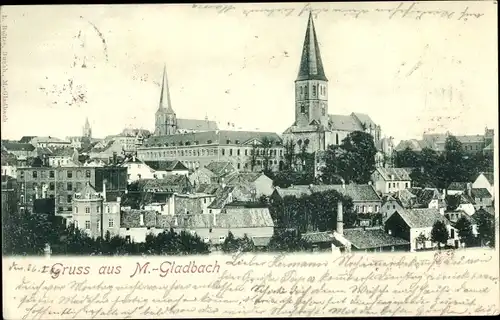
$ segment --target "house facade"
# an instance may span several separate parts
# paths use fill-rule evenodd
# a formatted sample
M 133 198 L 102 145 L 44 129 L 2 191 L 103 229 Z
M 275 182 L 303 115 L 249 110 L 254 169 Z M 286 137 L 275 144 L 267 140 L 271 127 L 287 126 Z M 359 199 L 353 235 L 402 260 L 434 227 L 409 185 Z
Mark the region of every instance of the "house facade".
M 486 188 L 490 193 L 493 200 L 495 197 L 495 182 L 494 173 L 492 172 L 482 172 L 484 173 L 480 173 L 472 184 L 472 188 Z
M 384 195 L 385 194 L 392 193 L 409 188 L 411 188 L 411 179 L 409 174 L 407 170 L 402 168 L 387 168 L 377 167 L 373 173 L 372 172 L 371 181 L 372 181 L 376 191 Z
M 402 209 L 404 210 L 394 212 L 385 222 L 385 231 L 391 235 L 404 239 L 410 242 L 410 251 L 415 251 L 419 250 L 436 248 L 439 244 L 431 242 L 431 234 L 433 226 L 437 221 L 443 222 L 448 230 L 449 238 L 446 243 L 448 245 L 458 247 L 459 243 L 459 237 L 457 231 L 445 217 L 436 209 Z

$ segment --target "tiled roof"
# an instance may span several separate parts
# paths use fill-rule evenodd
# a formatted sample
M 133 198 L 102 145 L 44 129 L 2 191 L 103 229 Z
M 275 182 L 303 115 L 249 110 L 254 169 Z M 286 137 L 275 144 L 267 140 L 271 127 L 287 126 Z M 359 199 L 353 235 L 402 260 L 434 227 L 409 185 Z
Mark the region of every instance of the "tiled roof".
M 410 175 L 409 175 L 407 170 L 400 168 L 383 168 L 379 167 L 375 169 L 377 170 L 384 180 L 389 181 L 411 181 Z M 394 179 L 392 179 L 392 176 L 394 176 Z
M 33 144 L 42 143 L 65 143 L 69 144 L 71 142 L 55 137 L 48 136 L 46 137 L 36 137 L 31 140 L 32 145 Z
M 355 248 L 360 249 L 368 249 L 391 246 L 408 245 L 409 243 L 408 241 L 400 238 L 395 237 L 386 233 L 380 229 L 344 229 L 344 233 L 343 235 Z
M 236 172 L 236 170 L 232 164 L 231 162 L 223 161 L 213 161 L 206 165 L 206 169 L 210 170 L 213 174 L 219 177 Z
M 183 175 L 168 175 L 161 179 L 138 179 L 139 186 L 141 186 L 143 190 L 149 190 L 154 189 L 160 191 L 167 191 L 173 186 L 185 186 L 187 178 Z
M 301 237 L 305 242 L 312 243 L 320 243 L 331 242 L 335 239 L 334 238 L 333 234 L 330 232 L 309 232 L 311 233 L 306 233 L 301 235 Z
M 439 209 L 421 208 L 423 209 L 405 209 L 396 211 L 403 219 L 407 223 L 410 228 L 423 228 L 432 227 L 436 221 L 441 221 L 446 224 L 449 224 L 449 222 L 445 217 L 440 214 Z
M 181 162 L 177 160 L 170 160 L 172 161 L 166 160 L 162 160 L 164 161 L 144 161 L 146 165 L 147 165 L 151 168 L 157 171 L 166 171 L 183 170 L 188 170 L 188 168 Z
M 152 147 L 175 146 L 186 145 L 186 143 L 193 145 L 197 142 L 201 144 L 239 145 L 243 145 L 255 139 L 261 141 L 265 136 L 276 144 L 281 144 L 281 138 L 276 133 L 272 132 L 246 131 L 238 131 L 220 130 L 218 131 L 208 131 L 193 133 L 186 133 L 162 136 L 152 136 L 144 142 L 144 147 Z
M 274 223 L 271 216 L 268 208 L 231 208 L 226 210 L 226 213 L 218 214 L 216 216 L 216 227 L 229 228 L 227 229 L 236 228 L 247 228 L 270 227 L 274 227 Z
M 200 193 L 215 194 L 221 187 L 220 185 L 216 184 L 201 184 L 197 187 L 196 192 L 196 193 Z
M 466 193 L 464 193 L 460 195 L 460 204 L 475 204 L 475 200 L 470 196 Z
M 312 14 L 310 14 L 309 17 L 304 41 L 303 46 L 298 75 L 296 80 L 322 80 L 327 81 L 324 71 L 323 65 L 320 53 L 320 48 L 318 42 L 313 19 Z
M 235 187 L 233 186 L 226 186 L 226 187 L 218 189 L 215 194 L 215 198 L 208 208 L 213 209 L 222 209 L 227 202 L 228 202 L 229 198 Z
M 17 158 L 12 154 L 11 154 L 4 150 L 2 150 L 1 153 L 1 164 L 2 166 L 9 165 L 17 165 Z
M 495 212 L 494 207 L 484 207 L 474 211 L 476 212 L 472 215 L 476 215 L 475 219 L 476 218 L 478 217 L 478 214 L 487 214 L 493 216 L 495 216 Z
M 468 189 L 467 188 L 468 183 L 466 182 L 451 182 L 449 186 L 448 185 L 448 190 L 464 191 Z
M 374 130 L 376 126 L 376 125 L 370 117 L 369 115 L 362 113 L 353 112 L 351 115 L 353 117 L 358 120 L 360 124 L 364 124 L 366 126 L 367 130 L 370 126 L 371 125 Z
M 35 138 L 37 137 L 35 136 L 24 136 L 18 141 L 21 143 L 29 143 Z
M 398 200 L 402 207 L 407 208 L 409 208 L 413 206 L 417 201 L 417 196 L 407 189 L 403 189 L 394 194 L 394 197 Z
M 193 130 L 204 131 L 217 130 L 218 128 L 217 123 L 214 121 L 205 120 L 191 119 L 181 119 L 177 118 L 177 128 L 180 129 Z
M 157 224 L 156 218 L 157 214 L 155 211 L 140 210 L 130 209 L 132 210 L 121 211 L 120 227 L 125 228 L 151 227 L 155 227 Z M 143 226 L 140 225 L 140 218 L 141 214 L 144 214 L 143 219 Z
M 69 157 L 73 156 L 74 150 L 75 149 L 69 148 L 55 148 L 49 155 L 49 157 L 65 157 L 65 156 Z M 39 147 L 38 149 L 40 149 Z
M 64 150 L 65 153 L 67 149 L 69 148 L 57 148 L 54 150 L 51 149 L 47 147 L 36 147 L 37 155 L 42 157 L 43 156 L 53 156 L 55 151 L 60 151 Z M 72 152 L 74 150 L 72 149 L 68 149 Z
M 420 205 L 427 207 L 432 200 L 438 200 L 441 198 L 441 194 L 437 188 L 410 188 L 410 192 L 414 194 L 416 197 L 416 202 Z
M 311 190 L 310 190 L 308 185 L 301 186 L 300 185 L 287 188 L 282 188 L 278 187 L 274 190 L 283 198 L 287 196 L 291 196 L 300 197 L 304 195 L 308 195 L 311 194 Z
M 312 192 L 321 192 L 329 190 L 334 190 L 340 193 L 349 197 L 354 201 L 381 201 L 380 197 L 375 190 L 372 185 L 350 184 L 346 184 L 345 188 L 341 185 L 314 185 L 310 187 Z
M 35 148 L 32 144 L 28 143 L 8 142 L 2 141 L 2 148 L 3 148 L 8 151 L 33 151 L 36 149 Z
M 229 185 L 242 184 L 248 184 L 254 182 L 259 178 L 266 175 L 262 173 L 250 172 L 240 172 L 229 176 L 225 181 L 225 183 Z
M 355 131 L 363 131 L 363 128 L 359 122 L 351 115 L 335 115 L 329 114 L 329 127 L 331 130 L 348 131 L 350 132 Z
M 492 196 L 488 190 L 489 189 L 483 188 L 472 188 L 471 191 L 473 197 L 478 198 L 491 198 Z
M 484 135 L 464 135 L 460 136 L 455 136 L 459 142 L 460 141 L 462 143 L 480 143 L 484 142 Z
M 106 142 L 105 146 L 101 148 L 102 147 L 96 147 L 97 144 L 93 146 L 89 152 L 94 153 L 99 153 L 105 151 L 111 147 L 114 144 L 115 140 L 111 140 L 111 141 Z

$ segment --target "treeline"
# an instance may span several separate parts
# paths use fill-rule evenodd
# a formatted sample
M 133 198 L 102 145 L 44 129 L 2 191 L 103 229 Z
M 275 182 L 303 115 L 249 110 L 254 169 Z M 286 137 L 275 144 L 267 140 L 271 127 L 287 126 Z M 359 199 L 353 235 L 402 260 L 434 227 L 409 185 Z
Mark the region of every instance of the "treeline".
M 450 136 L 446 139 L 444 152 L 439 153 L 429 148 L 425 148 L 419 152 L 415 152 L 408 148 L 407 149 L 396 153 L 395 160 L 396 167 L 410 167 L 414 169 L 410 176 L 412 179 L 412 185 L 419 187 L 428 187 L 447 188 L 451 182 L 462 182 L 473 181 L 480 172 L 493 172 L 493 155 L 480 152 L 473 154 L 466 153 L 463 148 L 462 143 L 453 136 Z
M 356 223 L 357 217 L 354 211 L 352 199 L 334 190 L 329 190 L 322 192 L 317 192 L 299 197 L 291 196 L 285 196 L 282 200 L 276 199 L 271 199 L 269 206 L 270 213 L 277 228 L 285 228 L 294 229 L 302 233 L 310 231 L 324 231 L 336 229 L 337 223 L 337 204 L 340 200 L 343 205 L 343 221 L 345 227 L 353 227 Z
M 184 231 L 177 233 L 172 230 L 165 231 L 157 235 L 148 234 L 144 243 L 137 243 L 131 242 L 120 236 L 111 236 L 108 231 L 104 237 L 91 238 L 86 233 L 72 225 L 66 226 L 61 218 L 47 215 L 33 215 L 29 213 L 3 213 L 3 255 L 43 255 L 46 244 L 50 244 L 52 255 L 139 255 L 143 254 L 154 255 L 166 254 L 170 255 L 195 254 L 205 254 L 209 252 L 208 244 L 204 243 L 200 237 Z

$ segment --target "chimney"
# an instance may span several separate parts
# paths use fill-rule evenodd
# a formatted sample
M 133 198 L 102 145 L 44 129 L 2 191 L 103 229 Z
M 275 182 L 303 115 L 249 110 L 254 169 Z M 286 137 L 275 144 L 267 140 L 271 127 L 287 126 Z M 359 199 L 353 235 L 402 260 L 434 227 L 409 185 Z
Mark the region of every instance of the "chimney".
M 472 187 L 472 183 L 468 182 L 467 185 L 467 193 L 470 198 L 472 196 L 471 191 Z
M 338 201 L 337 206 L 337 225 L 336 232 L 341 235 L 343 235 L 343 206 L 342 201 Z
M 104 200 L 105 202 L 106 200 L 106 187 L 107 181 L 105 178 L 103 181 L 102 194 L 102 196 Z
M 213 226 L 215 227 L 217 225 L 217 221 L 216 216 L 217 215 L 214 211 L 213 216 Z
M 113 152 L 113 159 L 112 157 L 113 161 L 113 164 L 116 165 L 117 163 L 117 152 Z

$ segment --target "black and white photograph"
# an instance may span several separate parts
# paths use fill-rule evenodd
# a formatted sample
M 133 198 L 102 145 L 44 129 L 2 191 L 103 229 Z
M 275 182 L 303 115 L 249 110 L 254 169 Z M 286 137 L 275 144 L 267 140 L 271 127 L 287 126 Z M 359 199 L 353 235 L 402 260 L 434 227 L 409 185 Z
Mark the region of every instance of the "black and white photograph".
M 9 319 L 51 319 L 209 317 L 453 315 L 498 314 L 500 309 L 498 281 L 498 104 L 497 1 L 358 2 L 171 4 L 1 6 L 1 63 L 2 77 L 1 174 L 3 278 L 8 270 L 12 292 Z M 108 283 L 119 274 L 127 274 L 119 282 L 134 284 L 138 276 L 149 277 L 148 284 L 178 282 L 196 293 L 194 277 L 205 277 L 205 281 L 244 281 L 240 286 L 208 284 L 202 296 L 179 299 L 171 308 L 141 294 L 137 284 L 128 296 L 71 298 L 60 293 L 75 286 L 74 282 L 106 274 Z M 392 267 L 372 263 L 378 259 L 405 259 L 406 277 L 388 279 Z M 342 281 L 327 273 L 353 267 L 338 287 L 345 300 L 333 302 L 336 285 L 327 281 Z M 399 288 L 420 286 L 420 293 L 405 300 Z M 285 259 L 299 259 L 306 269 L 295 271 Z M 372 275 L 351 288 L 356 271 Z M 90 266 L 95 260 L 120 263 L 107 268 Z M 236 276 L 244 267 L 263 278 Z M 428 266 L 427 271 L 412 270 L 412 259 Z M 426 279 L 411 285 L 413 271 Z M 310 289 L 299 289 L 301 271 Z M 370 297 L 366 280 L 378 285 Z M 157 268 L 143 261 L 164 260 Z M 449 275 L 449 289 L 432 289 L 446 283 Z M 316 259 L 325 259 L 325 265 L 315 264 Z M 392 281 L 387 292 L 383 281 Z M 229 297 L 236 306 L 229 311 Z M 3 295 L 10 295 L 3 283 Z

